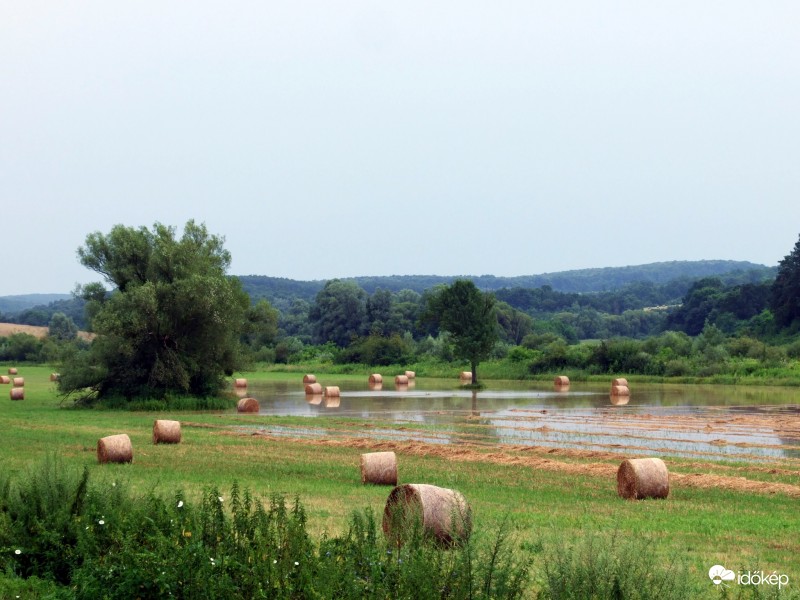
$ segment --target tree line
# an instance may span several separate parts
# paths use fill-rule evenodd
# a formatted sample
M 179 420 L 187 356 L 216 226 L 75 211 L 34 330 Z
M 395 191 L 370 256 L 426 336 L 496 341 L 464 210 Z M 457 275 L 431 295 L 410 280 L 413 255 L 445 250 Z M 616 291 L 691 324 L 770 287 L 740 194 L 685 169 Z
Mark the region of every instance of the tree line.
M 800 243 L 780 264 L 774 279 L 767 279 L 762 271 L 738 272 L 722 277 L 706 277 L 695 281 L 635 282 L 615 291 L 582 294 L 558 291 L 547 285 L 537 288 L 504 288 L 491 292 L 479 289 L 473 280 L 457 279 L 418 292 L 410 289 L 367 291 L 351 279 L 326 281 L 311 300 L 294 298 L 279 310 L 264 298 L 254 301 L 239 279 L 226 273 L 231 260 L 222 240 L 191 220 L 178 238 L 175 229 L 158 224 L 151 229 L 116 226 L 109 234 L 91 233 L 78 253 L 82 264 L 102 276 L 103 282 L 81 287 L 75 297 L 83 306 L 86 325 L 98 335 L 94 343 L 59 348 L 59 358 L 67 367 L 60 385 L 64 395 L 86 398 L 114 395 L 130 398 L 178 393 L 205 395 L 216 392 L 225 377 L 253 362 L 299 362 L 324 359 L 334 362 L 376 365 L 401 364 L 414 360 L 467 361 L 477 382 L 477 364 L 491 357 L 527 362 L 530 373 L 567 366 L 595 369 L 619 366 L 617 337 L 630 340 L 625 354 L 639 355 L 641 365 L 627 364 L 635 372 L 665 373 L 682 371 L 680 360 L 721 344 L 707 342 L 719 336 L 763 341 L 789 339 L 797 333 L 800 320 Z M 748 342 L 726 351 L 730 355 L 755 355 L 757 344 Z M 77 329 L 75 319 L 60 311 L 54 329 Z M 0 358 L 15 358 L 9 353 L 21 341 L 0 340 Z M 665 342 L 656 352 L 658 360 L 643 360 L 653 348 L 640 345 L 654 339 Z M 576 342 L 592 339 L 599 341 L 587 347 Z M 694 340 L 688 347 L 681 335 Z M 686 293 L 675 298 L 682 285 Z M 63 341 L 64 334 L 50 333 Z M 706 340 L 702 349 L 695 340 Z

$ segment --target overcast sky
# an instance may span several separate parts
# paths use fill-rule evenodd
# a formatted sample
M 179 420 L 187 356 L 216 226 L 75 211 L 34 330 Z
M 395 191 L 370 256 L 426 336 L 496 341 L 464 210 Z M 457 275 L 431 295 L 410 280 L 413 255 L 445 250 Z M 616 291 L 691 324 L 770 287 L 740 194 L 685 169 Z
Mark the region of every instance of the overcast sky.
M 99 280 L 79 264 L 75 252 L 91 231 L 108 232 L 114 224 L 149 227 L 156 221 L 178 227 L 193 218 L 224 238 L 233 258 L 231 272 L 305 279 L 394 274 L 517 275 L 675 260 L 732 259 L 775 265 L 791 251 L 800 234 L 800 5 L 794 1 L 581 2 L 568 0 L 430 1 L 120 1 L 0 0 L 0 212 L 3 218 L 1 295 L 71 291 L 75 284 Z

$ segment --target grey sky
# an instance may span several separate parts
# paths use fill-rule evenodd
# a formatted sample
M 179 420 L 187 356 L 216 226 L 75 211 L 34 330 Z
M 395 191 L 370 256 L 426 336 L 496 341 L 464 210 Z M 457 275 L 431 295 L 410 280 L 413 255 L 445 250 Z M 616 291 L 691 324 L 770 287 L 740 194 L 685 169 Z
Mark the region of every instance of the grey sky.
M 113 225 L 149 226 L 157 221 L 179 227 L 192 217 L 224 237 L 233 257 L 232 273 L 315 279 L 362 275 L 421 274 L 479 274 L 516 275 L 674 260 L 735 259 L 774 265 L 793 249 L 800 227 L 800 2 L 653 2 L 499 1 L 495 2 L 255 1 L 0 1 L 0 209 L 3 214 L 1 295 L 65 291 L 98 278 L 78 264 L 75 252 L 90 231 L 108 232 Z

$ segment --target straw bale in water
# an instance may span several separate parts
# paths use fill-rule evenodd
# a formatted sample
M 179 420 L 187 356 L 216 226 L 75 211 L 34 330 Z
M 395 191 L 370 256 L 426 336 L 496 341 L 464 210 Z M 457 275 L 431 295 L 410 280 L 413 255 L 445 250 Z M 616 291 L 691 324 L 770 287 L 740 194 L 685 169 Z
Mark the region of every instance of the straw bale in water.
M 317 379 L 315 375 L 311 374 L 305 374 L 303 378 L 303 383 L 306 384 L 312 384 L 317 382 Z
M 416 376 L 414 371 L 407 370 L 408 371 L 405 371 L 406 378 L 407 376 L 409 380 L 414 379 L 415 379 L 415 375 Z
M 568 377 L 566 376 L 556 376 L 554 380 L 554 385 L 557 386 L 568 386 L 570 385 L 570 381 Z
M 120 434 L 103 437 L 97 442 L 97 450 L 98 462 L 102 464 L 111 462 L 116 463 L 130 463 L 133 459 L 133 453 L 131 441 L 127 434 Z
M 24 388 L 22 387 L 10 388 L 10 400 L 24 400 Z
M 462 380 L 470 380 L 472 379 L 472 375 L 471 371 L 461 371 L 459 377 Z
M 377 384 L 382 383 L 382 375 L 380 374 L 374 373 L 369 376 L 368 383 L 371 384 Z
M 314 382 L 316 383 L 310 383 L 305 386 L 305 395 L 321 395 L 323 391 L 321 384 Z
M 449 545 L 468 539 L 471 532 L 471 509 L 460 492 L 427 484 L 404 484 L 394 488 L 388 497 L 384 512 L 382 527 L 385 534 L 393 543 L 400 545 L 404 543 L 406 535 L 416 527 L 422 527 L 424 532 L 443 544 Z
M 341 400 L 340 396 L 326 396 L 324 399 L 324 404 L 325 408 L 339 408 Z
M 324 391 L 324 395 L 327 397 L 339 397 L 340 395 L 340 388 L 337 386 L 326 386 Z
M 395 384 L 400 385 L 408 385 L 409 381 L 409 378 L 405 375 L 397 375 L 395 378 Z
M 258 413 L 260 408 L 258 401 L 254 398 L 250 397 L 246 397 L 239 400 L 237 406 L 237 412 L 242 413 Z
M 627 379 L 623 378 L 616 378 L 612 380 L 612 386 L 628 386 L 628 382 Z
M 613 385 L 611 389 L 611 396 L 630 396 L 630 391 L 628 387 L 623 385 Z
M 181 429 L 179 421 L 171 420 L 155 420 L 153 430 L 153 443 L 156 444 L 162 443 L 171 444 L 176 444 L 181 442 Z
M 628 499 L 659 498 L 666 498 L 669 493 L 669 473 L 665 464 L 660 458 L 643 458 L 641 459 L 627 459 L 622 462 L 617 473 L 617 487 L 619 496 Z
M 619 406 L 626 405 L 629 403 L 630 397 L 629 395 L 615 395 L 611 394 L 610 397 L 610 401 L 612 405 Z
M 360 461 L 361 478 L 362 484 L 391 485 L 396 486 L 398 478 L 396 456 L 394 452 L 373 452 L 361 454 Z
M 245 378 L 236 378 L 234 382 L 234 387 L 237 388 L 246 388 L 247 386 L 247 379 Z

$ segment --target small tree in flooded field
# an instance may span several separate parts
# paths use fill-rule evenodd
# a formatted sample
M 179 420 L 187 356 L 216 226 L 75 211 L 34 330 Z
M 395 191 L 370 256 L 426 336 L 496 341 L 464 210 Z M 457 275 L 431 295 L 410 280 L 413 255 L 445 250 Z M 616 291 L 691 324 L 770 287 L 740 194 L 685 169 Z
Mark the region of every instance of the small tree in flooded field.
M 438 322 L 439 328 L 450 333 L 456 357 L 470 361 L 472 384 L 478 384 L 477 367 L 480 362 L 488 358 L 498 338 L 496 309 L 494 296 L 480 291 L 470 280 L 456 280 L 452 285 L 442 288 L 431 296 L 428 301 L 428 317 Z

